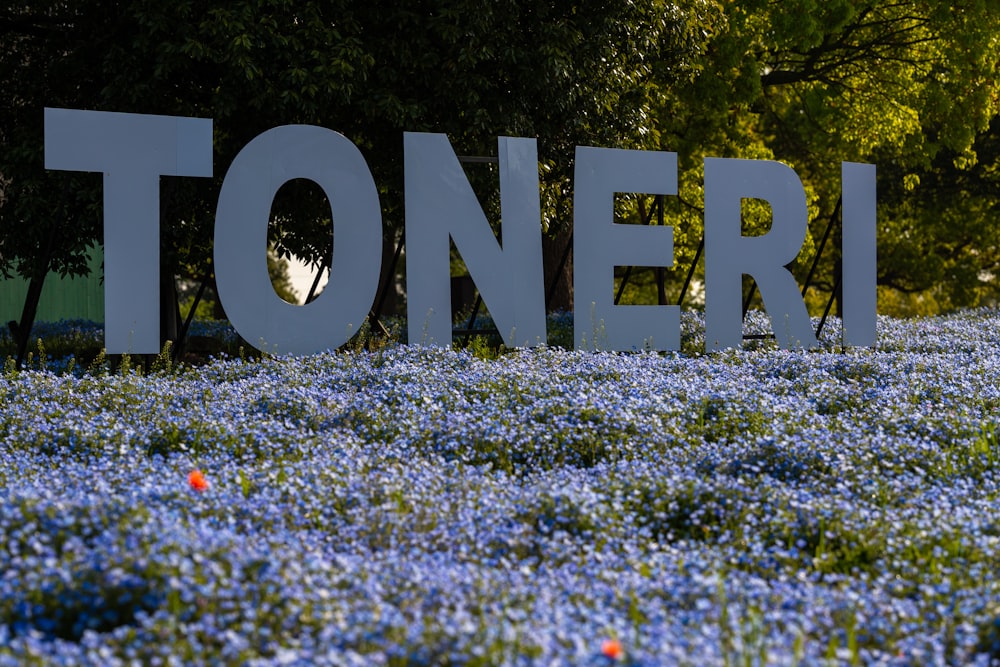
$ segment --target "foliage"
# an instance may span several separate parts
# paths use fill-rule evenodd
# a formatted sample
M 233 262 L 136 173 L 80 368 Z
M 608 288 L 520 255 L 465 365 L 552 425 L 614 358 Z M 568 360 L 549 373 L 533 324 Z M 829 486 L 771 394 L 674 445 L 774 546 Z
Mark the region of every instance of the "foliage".
M 904 293 L 926 295 L 946 308 L 996 302 L 998 298 L 996 276 L 1000 263 L 1000 244 L 996 226 L 988 223 L 996 214 L 998 185 L 997 173 L 1000 160 L 1000 124 L 994 119 L 986 130 L 978 134 L 975 142 L 968 152 L 941 151 L 927 166 L 913 171 L 909 188 L 901 171 L 890 167 L 888 171 L 895 179 L 884 193 L 885 207 L 890 213 L 880 247 L 883 282 Z
M 402 131 L 446 132 L 460 154 L 490 154 L 497 135 L 536 136 L 539 140 L 544 226 L 552 232 L 565 232 L 571 215 L 573 148 L 579 144 L 678 151 L 681 165 L 680 197 L 668 199 L 666 222 L 675 226 L 675 269 L 668 283 L 679 285 L 695 257 L 702 231 L 702 157 L 776 158 L 790 163 L 803 179 L 809 198 L 811 233 L 794 269 L 801 281 L 839 196 L 839 163 L 844 160 L 874 162 L 880 167 L 880 285 L 922 296 L 921 308 L 947 309 L 993 299 L 998 241 L 991 225 L 996 127 L 1000 18 L 987 0 L 968 0 L 952 5 L 915 0 L 796 0 L 792 2 L 595 2 L 411 2 L 396 8 L 344 0 L 323 3 L 268 0 L 217 3 L 88 0 L 70 5 L 50 0 L 0 10 L 0 83 L 12 102 L 0 109 L 0 271 L 30 276 L 44 267 L 66 274 L 83 272 L 86 245 L 101 237 L 99 177 L 43 171 L 40 109 L 43 105 L 210 117 L 215 120 L 216 179 L 163 179 L 164 273 L 209 279 L 212 223 L 219 182 L 238 150 L 263 130 L 286 123 L 313 123 L 341 131 L 364 151 L 381 192 L 389 242 L 398 240 L 402 211 Z M 296 179 L 283 187 L 273 203 L 270 237 L 280 257 L 294 254 L 319 267 L 329 258 L 331 206 L 313 184 Z M 835 290 L 838 261 L 835 249 L 822 264 L 813 284 L 826 295 Z M 621 221 L 638 222 L 648 204 L 625 194 L 617 204 Z M 765 207 L 747 207 L 746 233 L 763 233 L 769 224 Z M 495 190 L 495 172 L 478 168 L 469 175 L 479 193 Z M 650 281 L 626 301 L 654 302 Z M 483 196 L 486 208 L 496 209 L 496 197 Z
M 909 292 L 938 287 L 947 293 L 942 307 L 973 305 L 996 262 L 997 243 L 991 222 L 992 194 L 987 188 L 995 161 L 990 124 L 998 111 L 999 16 L 989 2 L 973 0 L 950 5 L 924 1 L 833 0 L 797 0 L 793 2 L 743 2 L 722 4 L 722 16 L 708 24 L 709 42 L 691 68 L 698 73 L 689 84 L 673 86 L 657 118 L 661 125 L 661 146 L 680 152 L 683 167 L 681 197 L 686 203 L 676 209 L 679 266 L 688 267 L 700 238 L 701 156 L 773 158 L 790 163 L 802 178 L 809 194 L 812 238 L 819 239 L 840 195 L 840 161 L 869 162 L 879 165 L 879 283 Z M 832 252 L 814 282 L 827 294 L 835 288 L 837 251 Z M 795 270 L 801 281 L 815 250 L 808 241 Z M 746 224 L 749 233 L 767 230 L 766 220 Z M 977 154 L 985 159 L 977 171 Z
M 133 364 L 129 355 L 116 355 L 110 360 L 104 349 L 104 332 L 102 326 L 89 321 L 75 320 L 38 323 L 33 330 L 33 349 L 26 361 L 26 368 L 78 375 L 88 374 L 104 376 L 111 372 L 122 373 L 123 360 L 126 368 Z M 246 356 L 244 343 L 226 321 L 195 319 L 188 332 L 187 353 L 181 360 L 188 363 L 203 362 L 212 356 Z M 0 329 L 0 358 L 5 359 L 5 371 L 15 374 L 16 343 L 7 331 Z M 170 369 L 176 355 L 169 341 L 158 355 L 137 367 L 141 369 L 148 365 L 153 372 Z M 193 342 L 208 343 L 208 349 L 198 348 Z
M 195 276 L 205 270 L 217 184 L 238 150 L 260 132 L 280 124 L 307 123 L 335 128 L 359 145 L 371 164 L 393 227 L 401 209 L 401 133 L 405 130 L 447 132 L 460 151 L 482 154 L 494 151 L 496 135 L 538 136 L 550 183 L 564 184 L 575 144 L 642 145 L 647 131 L 654 63 L 680 70 L 697 42 L 687 12 L 658 0 L 611 4 L 587 0 L 573 3 L 516 2 L 484 5 L 463 0 L 407 3 L 405 7 L 387 7 L 349 0 L 321 3 L 291 3 L 286 0 L 215 3 L 135 1 L 111 5 L 95 0 L 84 3 L 37 3 L 0 12 L 4 48 L 0 50 L 0 83 L 13 99 L 1 116 L 0 172 L 6 177 L 6 196 L 0 210 L 1 267 L 27 274 L 38 259 L 38 242 L 58 226 L 52 266 L 60 271 L 72 270 L 84 241 L 100 237 L 96 214 L 99 189 L 95 178 L 46 174 L 42 168 L 41 106 L 56 106 L 209 117 L 215 120 L 216 184 L 199 179 L 167 179 L 163 242 L 173 265 L 190 265 Z M 329 206 L 308 184 L 293 181 L 275 203 L 272 237 L 281 256 L 289 252 L 318 265 L 328 256 Z M 55 202 L 48 194 L 61 192 L 66 196 Z

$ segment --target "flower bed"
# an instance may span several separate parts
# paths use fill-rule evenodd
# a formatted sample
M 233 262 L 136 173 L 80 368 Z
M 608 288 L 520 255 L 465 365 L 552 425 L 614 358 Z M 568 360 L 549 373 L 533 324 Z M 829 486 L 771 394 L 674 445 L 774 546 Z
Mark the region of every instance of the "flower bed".
M 915 321 L 879 320 L 879 350 L 838 350 L 833 326 L 821 352 L 783 352 L 759 342 L 754 350 L 707 355 L 593 354 L 551 348 L 512 352 L 486 362 L 467 352 L 392 346 L 372 352 L 332 353 L 301 359 L 220 360 L 148 374 L 9 372 L 0 380 L 0 664 L 261 664 L 406 665 L 815 664 L 827 661 L 894 665 L 987 663 L 1000 658 L 1000 438 L 995 429 L 1000 403 L 1000 312 L 980 310 Z M 685 315 L 686 347 L 697 337 L 698 318 Z

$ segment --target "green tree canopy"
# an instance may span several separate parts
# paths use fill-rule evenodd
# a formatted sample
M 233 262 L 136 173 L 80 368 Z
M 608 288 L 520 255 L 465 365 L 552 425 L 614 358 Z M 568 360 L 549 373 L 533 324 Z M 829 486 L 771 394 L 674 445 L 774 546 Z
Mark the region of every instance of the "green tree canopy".
M 663 114 L 665 143 L 695 160 L 708 153 L 729 157 L 773 157 L 793 164 L 811 194 L 812 215 L 819 221 L 812 232 L 819 235 L 839 196 L 840 161 L 875 162 L 879 167 L 879 280 L 883 285 L 912 290 L 925 289 L 950 280 L 955 306 L 974 302 L 976 270 L 994 266 L 998 242 L 982 182 L 983 168 L 976 169 L 978 150 L 990 142 L 983 136 L 997 113 L 1000 16 L 990 2 L 975 0 L 949 4 L 914 0 L 788 0 L 778 1 L 726 3 L 704 54 L 694 66 L 700 73 L 690 85 L 675 86 Z M 834 262 L 827 262 L 819 283 L 829 290 L 833 288 Z M 696 167 L 686 189 L 698 200 L 700 177 Z M 961 203 L 974 190 L 981 196 L 973 207 Z M 923 189 L 916 184 L 929 180 L 935 184 Z M 688 235 L 688 254 L 696 241 Z
M 699 47 L 698 2 L 686 11 L 659 0 L 621 3 L 516 1 L 500 3 L 416 1 L 389 6 L 348 0 L 317 3 L 280 0 L 213 2 L 137 0 L 123 3 L 94 0 L 79 3 L 37 3 L 1 13 L 0 81 L 15 101 L 0 118 L 5 131 L 0 149 L 0 172 L 8 179 L 6 200 L 0 211 L 0 268 L 25 273 L 36 261 L 38 243 L 17 233 L 29 226 L 45 239 L 53 228 L 61 230 L 51 268 L 71 272 L 85 242 L 98 238 L 93 178 L 83 207 L 78 200 L 83 189 L 74 182 L 65 210 L 53 211 L 51 198 L 30 193 L 68 189 L 65 175 L 45 174 L 41 164 L 41 107 L 53 106 L 210 117 L 215 120 L 218 182 L 235 153 L 257 133 L 279 124 L 312 123 L 342 132 L 362 148 L 383 191 L 385 208 L 391 219 L 400 207 L 403 130 L 447 132 L 459 150 L 478 153 L 494 150 L 496 135 L 538 136 L 552 183 L 565 182 L 575 144 L 646 146 L 654 93 L 654 68 L 662 79 L 665 63 L 678 77 Z M 180 262 L 205 260 L 217 185 L 192 181 L 170 185 L 163 224 L 166 249 Z M 292 196 L 278 203 L 277 249 L 318 263 L 323 257 L 328 236 L 325 204 Z M 86 211 L 87 225 L 77 220 Z
M 0 110 L 0 272 L 31 277 L 50 269 L 66 274 L 83 272 L 86 246 L 101 239 L 99 177 L 46 171 L 42 167 L 42 106 L 210 117 L 215 121 L 216 179 L 163 179 L 162 234 L 166 272 L 198 273 L 207 270 L 218 185 L 236 152 L 257 134 L 278 124 L 311 123 L 341 131 L 361 148 L 373 170 L 390 230 L 401 229 L 402 131 L 446 131 L 460 153 L 492 153 L 497 135 L 538 136 L 543 173 L 544 223 L 555 230 L 568 223 L 573 149 L 577 144 L 677 150 L 683 170 L 676 241 L 679 267 L 692 260 L 701 234 L 701 160 L 704 156 L 771 157 L 791 163 L 804 180 L 816 220 L 830 216 L 838 193 L 840 160 L 876 162 L 880 168 L 880 282 L 914 292 L 957 280 L 973 288 L 951 289 L 948 304 L 974 303 L 996 264 L 998 240 L 991 230 L 993 169 L 1000 17 L 986 0 L 947 4 L 919 0 L 800 0 L 735 2 L 640 0 L 626 2 L 509 0 L 501 3 L 416 0 L 389 6 L 352 0 L 199 2 L 41 0 L 0 9 L 0 83 L 9 100 Z M 294 182 L 275 201 L 272 239 L 278 250 L 319 264 L 329 247 L 328 205 L 308 185 Z M 820 285 L 832 290 L 835 262 L 823 266 Z M 767 225 L 763 215 L 751 227 Z

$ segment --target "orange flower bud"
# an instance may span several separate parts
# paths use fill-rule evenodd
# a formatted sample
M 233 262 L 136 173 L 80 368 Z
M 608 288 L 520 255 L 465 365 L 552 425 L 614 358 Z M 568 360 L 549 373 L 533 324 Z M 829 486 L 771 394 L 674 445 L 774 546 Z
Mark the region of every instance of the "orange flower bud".
M 188 474 L 188 481 L 191 488 L 198 492 L 203 492 L 209 488 L 209 483 L 203 474 L 200 470 L 194 470 Z
M 621 660 L 624 656 L 624 650 L 621 643 L 617 639 L 611 638 L 603 641 L 601 647 L 601 654 L 608 658 L 616 661 Z

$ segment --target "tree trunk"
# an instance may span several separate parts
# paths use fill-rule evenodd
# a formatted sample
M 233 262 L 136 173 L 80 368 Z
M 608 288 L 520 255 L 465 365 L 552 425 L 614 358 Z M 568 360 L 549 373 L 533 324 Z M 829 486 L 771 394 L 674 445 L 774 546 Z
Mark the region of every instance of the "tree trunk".
M 554 236 L 544 235 L 542 241 L 544 276 L 546 295 L 546 310 L 550 312 L 555 311 L 571 311 L 573 307 L 572 252 L 571 244 L 573 239 L 571 231 L 566 230 Z
M 841 250 L 843 247 L 843 219 L 841 214 L 840 224 L 833 235 L 834 245 L 833 282 L 833 296 L 836 304 L 834 312 L 837 317 L 842 319 L 843 315 L 843 290 L 842 286 L 843 278 L 843 261 Z
M 181 321 L 175 276 L 176 268 L 173 248 L 166 247 L 165 236 L 161 230 L 160 259 L 159 301 L 160 321 L 160 343 L 161 349 L 167 341 L 177 344 Z M 161 228 L 175 217 L 172 213 L 178 190 L 178 181 L 174 178 L 160 178 L 159 219 Z
M 836 304 L 835 315 L 842 320 L 844 311 L 843 306 L 843 288 L 842 259 L 838 256 L 834 264 L 834 297 Z
M 36 267 L 30 280 L 20 322 L 13 326 L 13 322 L 8 324 L 17 339 L 18 345 L 18 352 L 16 367 L 21 370 L 27 354 L 27 350 L 36 316 L 42 290 L 46 278 L 48 274 L 55 245 L 57 231 L 53 230 L 53 233 L 49 235 L 41 260 Z
M 21 369 L 26 358 L 28 345 L 31 338 L 31 333 L 36 316 L 43 285 L 48 272 L 48 259 L 47 256 L 43 269 L 30 279 L 20 322 L 11 321 L 8 325 L 15 337 L 18 351 L 16 365 L 17 369 Z
M 390 229 L 383 236 L 379 287 L 373 307 L 373 313 L 376 319 L 397 314 L 399 310 L 398 278 L 397 274 L 399 266 L 399 254 L 402 250 L 399 246 L 403 241 Z
M 168 341 L 175 343 L 179 340 L 180 322 L 179 304 L 174 276 L 170 267 L 165 263 L 161 265 L 160 290 L 160 340 L 161 348 Z

